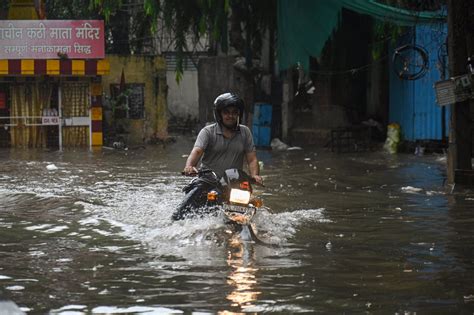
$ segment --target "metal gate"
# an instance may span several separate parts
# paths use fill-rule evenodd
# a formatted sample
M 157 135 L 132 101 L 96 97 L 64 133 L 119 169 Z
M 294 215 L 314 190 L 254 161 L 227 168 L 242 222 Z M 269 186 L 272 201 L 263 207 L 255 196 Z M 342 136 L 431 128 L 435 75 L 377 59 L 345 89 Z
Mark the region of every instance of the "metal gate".
M 90 146 L 91 141 L 90 136 L 90 126 L 91 122 L 90 115 L 91 100 L 90 95 L 90 84 L 87 82 L 63 82 L 60 86 L 60 92 L 61 115 L 63 123 L 61 130 L 61 141 L 63 146 L 70 147 L 79 147 Z
M 82 147 L 91 146 L 91 106 L 90 81 L 73 82 L 45 81 L 31 82 L 17 82 L 2 86 L 2 106 L 0 112 L 0 127 L 2 128 L 0 145 L 4 147 L 31 148 L 62 147 Z
M 9 105 L 3 113 L 8 115 L 0 116 L 0 122 L 9 137 L 10 146 L 15 147 L 31 147 L 38 148 L 47 146 L 48 132 L 49 134 L 48 125 L 43 125 L 42 121 L 43 113 L 50 108 L 50 103 L 53 86 L 50 82 L 25 82 L 11 84 L 9 90 Z

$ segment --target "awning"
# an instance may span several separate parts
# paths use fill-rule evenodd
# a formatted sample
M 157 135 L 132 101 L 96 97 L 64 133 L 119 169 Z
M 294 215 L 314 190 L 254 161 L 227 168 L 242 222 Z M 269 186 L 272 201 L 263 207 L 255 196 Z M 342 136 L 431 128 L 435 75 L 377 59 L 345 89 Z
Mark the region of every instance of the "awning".
M 72 59 L 61 60 L 53 59 L 11 59 L 7 60 L 0 60 L 0 76 L 18 76 L 25 75 L 30 76 L 34 75 L 69 76 L 88 76 L 105 75 L 109 74 L 110 69 L 110 65 L 107 59 L 90 60 Z
M 444 9 L 439 11 L 419 12 L 401 9 L 381 4 L 373 0 L 297 0 L 278 0 L 278 48 L 278 65 L 280 70 L 287 70 L 299 63 L 305 71 L 309 71 L 309 56 L 319 57 L 327 41 L 339 25 L 341 9 L 345 8 L 361 14 L 365 14 L 379 20 L 406 26 L 420 24 L 446 24 L 447 13 Z

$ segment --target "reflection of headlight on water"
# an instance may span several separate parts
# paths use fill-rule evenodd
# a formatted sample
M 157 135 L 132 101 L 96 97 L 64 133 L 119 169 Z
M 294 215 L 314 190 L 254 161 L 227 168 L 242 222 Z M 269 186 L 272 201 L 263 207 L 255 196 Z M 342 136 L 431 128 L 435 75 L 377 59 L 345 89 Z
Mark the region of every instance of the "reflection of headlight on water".
M 254 268 L 242 267 L 238 267 L 232 274 L 229 278 L 234 282 L 232 283 L 239 285 L 244 289 L 250 289 L 253 284 L 256 284 L 255 276 L 254 273 L 258 270 Z
M 229 201 L 232 202 L 242 204 L 248 204 L 250 200 L 250 192 L 248 191 L 237 189 L 231 189 Z
M 240 306 L 247 305 L 252 302 L 256 300 L 260 292 L 242 292 L 232 291 L 227 297 L 227 299 L 233 302 L 231 306 Z
M 244 267 L 240 267 L 235 270 L 229 275 L 227 283 L 234 287 L 234 290 L 227 295 L 227 299 L 233 302 L 233 306 L 241 306 L 257 300 L 258 295 L 262 292 L 252 290 L 257 283 L 255 276 L 257 269 L 253 268 Z
M 235 243 L 231 243 L 232 245 L 238 251 L 229 251 L 229 255 L 227 261 L 228 265 L 233 268 L 228 276 L 227 283 L 234 289 L 227 295 L 227 299 L 232 302 L 232 306 L 250 306 L 252 302 L 256 301 L 261 292 L 254 289 L 257 283 L 256 276 L 255 276 L 258 269 L 250 266 L 249 259 L 251 260 L 251 252 L 245 250 L 241 243 L 239 244 Z

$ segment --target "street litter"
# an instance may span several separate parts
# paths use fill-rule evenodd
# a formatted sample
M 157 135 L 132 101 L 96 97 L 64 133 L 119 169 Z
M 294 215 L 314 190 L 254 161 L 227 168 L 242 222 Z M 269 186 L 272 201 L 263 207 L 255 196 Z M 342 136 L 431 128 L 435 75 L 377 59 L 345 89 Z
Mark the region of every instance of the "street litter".
M 293 146 L 291 147 L 286 144 L 279 139 L 278 138 L 274 138 L 270 143 L 272 150 L 281 151 L 287 151 L 302 150 L 302 148 L 297 146 Z
M 422 191 L 422 188 L 418 188 L 410 186 L 405 186 L 407 187 L 402 187 L 401 190 L 408 193 L 416 193 Z
M 53 164 L 49 164 L 46 166 L 47 170 L 51 171 L 56 170 L 59 168 Z
M 289 147 L 288 145 L 284 143 L 279 139 L 278 138 L 274 138 L 271 142 L 271 146 L 272 150 L 283 151 L 287 150 Z

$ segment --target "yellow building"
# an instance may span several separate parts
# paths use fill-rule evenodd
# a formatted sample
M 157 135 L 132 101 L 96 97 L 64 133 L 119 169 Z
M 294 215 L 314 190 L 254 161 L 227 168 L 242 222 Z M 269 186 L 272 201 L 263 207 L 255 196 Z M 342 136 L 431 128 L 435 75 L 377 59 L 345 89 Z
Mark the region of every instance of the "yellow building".
M 80 20 L 76 21 L 41 20 L 44 16 L 42 8 L 35 8 L 35 0 L 11 0 L 7 20 L 0 21 L 0 114 L 0 147 L 88 147 L 104 145 L 104 126 L 120 126 L 130 145 L 167 137 L 165 62 L 161 57 L 131 57 L 105 56 L 105 46 L 103 21 Z M 126 95 L 125 107 L 111 115 L 108 124 L 103 124 L 104 112 L 118 104 L 117 98 L 122 95 Z
M 110 113 L 104 128 L 114 128 L 113 134 L 122 135 L 127 144 L 141 144 L 167 138 L 168 137 L 167 128 L 166 83 L 166 71 L 165 60 L 160 57 L 107 55 L 107 59 L 110 64 L 110 74 L 102 78 L 102 84 L 104 88 L 104 109 Z M 122 93 L 126 99 L 124 104 L 117 100 L 117 94 Z

